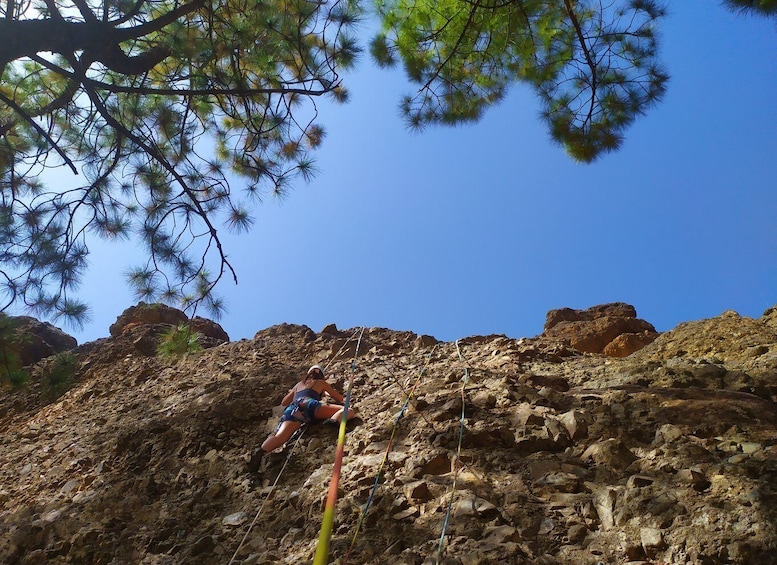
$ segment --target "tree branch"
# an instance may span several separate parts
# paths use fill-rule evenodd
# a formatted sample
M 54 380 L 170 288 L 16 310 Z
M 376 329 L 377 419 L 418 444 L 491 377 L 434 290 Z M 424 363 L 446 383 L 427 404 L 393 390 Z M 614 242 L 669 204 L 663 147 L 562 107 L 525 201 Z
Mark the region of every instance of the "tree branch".
M 142 24 L 128 28 L 114 28 L 117 42 L 139 38 L 160 30 L 183 16 L 196 11 L 200 8 L 204 6 L 207 0 L 195 0 L 187 4 L 184 4 L 175 9 L 165 13 L 158 18 Z M 115 24 L 111 23 L 112 27 Z
M 139 13 L 142 6 L 147 0 L 136 0 L 136 2 L 131 9 L 126 12 L 123 16 L 115 20 L 110 20 L 110 23 L 115 26 L 118 26 L 125 23 L 131 19 Z M 103 21 L 108 22 L 108 13 L 107 9 L 104 9 L 104 17 Z
M 48 142 L 62 158 L 66 164 L 70 167 L 74 174 L 78 175 L 78 171 L 74 164 L 64 152 L 45 130 L 22 108 L 11 99 L 6 97 L 1 91 L 0 93 L 0 100 L 11 108 L 36 130 L 41 136 L 45 138 Z
M 105 53 L 108 61 L 119 63 L 120 58 L 115 51 L 122 42 L 140 38 L 162 29 L 179 18 L 195 11 L 205 5 L 206 0 L 195 0 L 166 13 L 152 21 L 128 28 L 116 28 L 113 22 L 104 23 L 96 19 L 82 22 L 66 21 L 53 6 L 52 18 L 36 20 L 0 20 L 0 63 L 13 61 L 23 57 L 30 57 L 41 52 L 50 52 L 66 55 L 82 51 L 98 54 Z M 146 54 L 137 55 L 145 66 L 161 59 L 163 46 L 150 49 Z M 100 60 L 100 56 L 94 56 L 94 60 Z M 122 55 L 128 59 L 134 58 Z
M 591 54 L 586 43 L 584 35 L 578 19 L 569 0 L 564 0 L 565 6 L 571 21 L 575 29 L 579 42 L 587 63 L 591 71 L 591 101 L 588 116 L 585 121 L 588 122 L 593 116 L 596 98 L 596 92 L 598 84 L 597 78 L 596 67 Z
M 263 94 L 295 94 L 315 96 L 321 96 L 332 91 L 337 85 L 333 84 L 331 88 L 316 90 L 301 88 L 290 88 L 286 87 L 253 89 L 249 88 L 240 88 L 222 89 L 218 88 L 202 89 L 163 89 L 134 86 L 122 86 L 86 78 L 82 83 L 107 92 L 152 95 L 166 95 L 188 97 L 217 95 L 251 96 Z M 76 74 L 52 62 L 35 55 L 31 59 L 52 71 L 62 76 L 77 80 Z
M 92 60 L 104 64 L 109 70 L 126 75 L 137 75 L 147 72 L 170 55 L 170 51 L 167 47 L 159 45 L 155 46 L 140 54 L 135 56 L 127 56 L 117 44 L 110 44 L 99 52 L 87 51 L 84 55 L 89 55 Z
M 133 142 L 162 167 L 178 184 L 191 200 L 199 216 L 205 224 L 218 250 L 222 264 L 227 266 L 232 274 L 236 283 L 238 277 L 232 266 L 227 259 L 216 229 L 199 201 L 188 185 L 186 181 L 170 162 L 162 155 L 157 147 L 150 144 L 130 130 L 112 116 L 99 97 L 92 89 L 86 88 L 86 93 L 98 111 L 110 126 Z M 83 84 L 87 81 L 83 69 L 79 69 L 77 62 L 72 58 L 70 62 L 79 72 Z
M 431 84 L 440 74 L 443 69 L 456 53 L 459 47 L 462 43 L 469 26 L 471 23 L 477 10 L 477 6 L 475 5 L 470 9 L 467 21 L 464 26 L 455 44 L 446 58 L 437 67 L 437 68 L 433 74 L 419 90 L 423 90 L 428 89 Z
M 92 11 L 88 4 L 83 0 L 71 0 L 78 9 L 85 21 L 90 22 L 98 22 L 99 20 Z

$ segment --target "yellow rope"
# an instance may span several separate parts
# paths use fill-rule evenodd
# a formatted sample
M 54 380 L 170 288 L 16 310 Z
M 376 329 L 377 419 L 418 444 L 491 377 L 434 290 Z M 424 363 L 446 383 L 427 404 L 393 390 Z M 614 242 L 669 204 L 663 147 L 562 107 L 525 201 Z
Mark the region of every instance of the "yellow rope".
M 352 370 L 345 397 L 344 407 L 339 429 L 337 448 L 335 454 L 335 459 L 320 532 L 319 539 L 313 563 L 317 565 L 327 565 L 329 556 L 329 547 L 336 508 L 337 494 L 343 457 L 346 431 L 346 424 L 356 365 L 355 360 L 358 354 L 364 329 L 363 327 L 356 346 L 352 366 Z

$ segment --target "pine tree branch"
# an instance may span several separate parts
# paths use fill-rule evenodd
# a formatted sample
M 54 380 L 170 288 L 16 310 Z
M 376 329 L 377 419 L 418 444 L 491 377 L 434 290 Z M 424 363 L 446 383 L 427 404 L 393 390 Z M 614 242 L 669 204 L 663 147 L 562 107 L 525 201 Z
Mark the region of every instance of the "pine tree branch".
M 74 164 L 49 134 L 22 108 L 11 99 L 7 97 L 0 91 L 0 102 L 4 103 L 18 114 L 22 119 L 33 127 L 41 136 L 45 138 L 51 147 L 53 147 L 63 160 L 70 168 L 74 174 L 78 175 L 78 171 Z
M 166 89 L 137 86 L 124 86 L 106 83 L 86 77 L 82 84 L 91 86 L 99 90 L 117 94 L 121 93 L 151 95 L 159 95 L 180 96 L 189 98 L 199 96 L 222 95 L 247 97 L 266 94 L 295 94 L 315 96 L 321 96 L 327 94 L 337 87 L 335 83 L 331 87 L 318 90 L 313 90 L 302 88 L 281 87 L 277 88 L 235 88 L 225 89 L 219 88 L 197 89 Z M 61 76 L 76 80 L 76 74 L 39 56 L 33 56 L 31 59 Z
M 596 99 L 596 92 L 598 84 L 597 79 L 596 65 L 588 48 L 585 37 L 578 19 L 571 4 L 570 0 L 564 0 L 565 7 L 576 32 L 580 46 L 584 54 L 587 64 L 591 71 L 591 100 L 588 115 L 585 122 L 589 122 L 593 117 Z
M 92 10 L 87 3 L 83 0 L 71 0 L 77 8 L 85 21 L 90 22 L 97 22 L 99 21 Z
M 157 18 L 148 22 L 128 28 L 114 28 L 111 21 L 111 26 L 115 34 L 117 43 L 132 39 L 136 39 L 161 30 L 168 25 L 176 21 L 181 17 L 196 11 L 205 5 L 207 0 L 195 0 L 187 4 L 182 5 L 177 8 L 165 13 Z
M 191 200 L 198 215 L 207 228 L 211 238 L 217 248 L 221 262 L 223 274 L 225 266 L 231 273 L 236 284 L 237 276 L 223 249 L 222 244 L 215 227 L 210 220 L 207 212 L 202 206 L 196 194 L 192 191 L 187 182 L 156 146 L 152 145 L 129 129 L 111 115 L 96 92 L 87 86 L 85 91 L 95 108 L 111 127 L 134 143 L 162 167 L 178 184 Z M 82 83 L 86 83 L 85 69 L 78 67 L 78 62 L 74 57 L 68 62 L 77 70 Z
M 113 22 L 102 22 L 98 20 L 80 21 L 70 21 L 63 19 L 52 0 L 48 0 L 52 18 L 35 20 L 0 20 L 0 37 L 4 38 L 0 44 L 0 62 L 9 62 L 24 57 L 30 57 L 41 52 L 50 52 L 65 55 L 81 51 L 94 53 L 94 60 L 101 61 L 99 54 L 104 53 L 108 61 L 117 61 L 121 58 L 112 49 L 117 49 L 122 42 L 140 38 L 158 31 L 182 17 L 201 8 L 207 0 L 196 0 L 172 10 L 149 22 L 126 28 L 116 27 Z M 151 62 L 161 56 L 161 46 L 150 55 L 146 55 Z
M 137 0 L 130 10 L 127 11 L 122 17 L 115 20 L 110 21 L 114 26 L 118 26 L 128 21 L 134 17 L 139 13 L 141 8 L 148 0 Z M 105 16 L 105 20 L 107 23 L 107 10 L 104 11 Z
M 467 20 L 456 42 L 445 59 L 438 65 L 435 71 L 423 86 L 418 90 L 427 90 L 435 79 L 437 79 L 444 68 L 457 52 L 462 43 L 477 10 L 477 5 L 471 6 Z

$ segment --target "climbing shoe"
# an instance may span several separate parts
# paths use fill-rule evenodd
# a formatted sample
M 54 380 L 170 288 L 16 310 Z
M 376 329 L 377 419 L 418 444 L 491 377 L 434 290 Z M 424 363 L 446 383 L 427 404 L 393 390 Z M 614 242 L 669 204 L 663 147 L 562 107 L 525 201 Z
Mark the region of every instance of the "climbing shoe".
M 264 454 L 264 452 L 261 448 L 257 448 L 252 454 L 246 466 L 248 471 L 254 473 L 259 471 Z

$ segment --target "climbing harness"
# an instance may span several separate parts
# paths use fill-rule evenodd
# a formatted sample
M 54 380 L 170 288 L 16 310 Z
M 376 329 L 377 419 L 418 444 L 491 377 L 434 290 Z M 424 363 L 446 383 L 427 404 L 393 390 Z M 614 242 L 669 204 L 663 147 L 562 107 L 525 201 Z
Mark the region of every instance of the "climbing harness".
M 344 558 L 342 565 L 346 565 L 354 548 L 359 531 L 366 515 L 372 503 L 376 491 L 379 485 L 385 463 L 387 462 L 399 422 L 403 416 L 408 405 L 430 362 L 437 345 L 436 343 L 429 355 L 426 363 L 421 370 L 414 384 L 406 398 L 394 422 L 390 438 L 382 461 L 379 467 L 373 486 L 360 516 L 347 553 Z
M 465 416 L 465 390 L 469 376 L 467 367 L 465 364 L 461 390 L 461 408 L 460 425 L 457 449 L 453 464 L 454 476 L 445 519 L 443 523 L 442 532 L 439 541 L 436 560 L 436 565 L 440 564 L 443 550 L 446 530 L 449 522 L 456 486 L 458 474 L 458 463 L 460 458 L 464 428 Z M 456 349 L 460 361 L 463 361 L 463 357 L 459 348 L 459 344 L 457 339 L 456 344 Z
M 356 360 L 364 331 L 362 327 L 356 346 L 351 368 L 351 374 L 346 392 L 343 413 L 345 417 L 341 418 L 332 476 L 326 501 L 318 543 L 313 561 L 313 565 L 326 565 L 328 562 L 329 548 L 334 520 L 335 508 L 344 452 L 346 429 L 346 423 L 356 366 Z
M 335 360 L 358 333 L 353 359 L 351 363 L 351 372 L 344 397 L 343 412 L 345 416 L 340 422 L 334 462 L 317 545 L 312 565 L 328 565 L 330 544 L 334 524 L 338 490 L 343 465 L 347 415 L 350 407 L 357 360 L 365 328 L 363 327 L 353 333 L 330 360 L 330 364 Z M 427 370 L 438 344 L 435 344 L 412 387 L 407 391 L 389 370 L 390 375 L 404 395 L 405 399 L 394 421 L 391 434 L 373 485 L 355 528 L 349 549 L 343 559 L 342 565 L 348 565 L 349 561 L 368 511 L 371 507 L 393 445 L 399 423 L 404 416 L 424 375 Z M 457 341 L 455 343 L 458 359 L 463 368 L 460 391 L 461 399 L 461 409 L 457 447 L 452 463 L 453 479 L 438 545 L 435 564 L 440 565 L 444 551 L 447 528 L 451 519 L 459 472 L 465 465 L 460 462 L 465 423 L 466 388 L 469 380 L 469 370 Z M 307 427 L 303 425 L 286 443 L 294 442 L 279 473 L 228 565 L 232 564 L 246 541 L 289 462 L 298 442 Z M 434 429 L 434 425 L 419 411 L 420 416 Z

